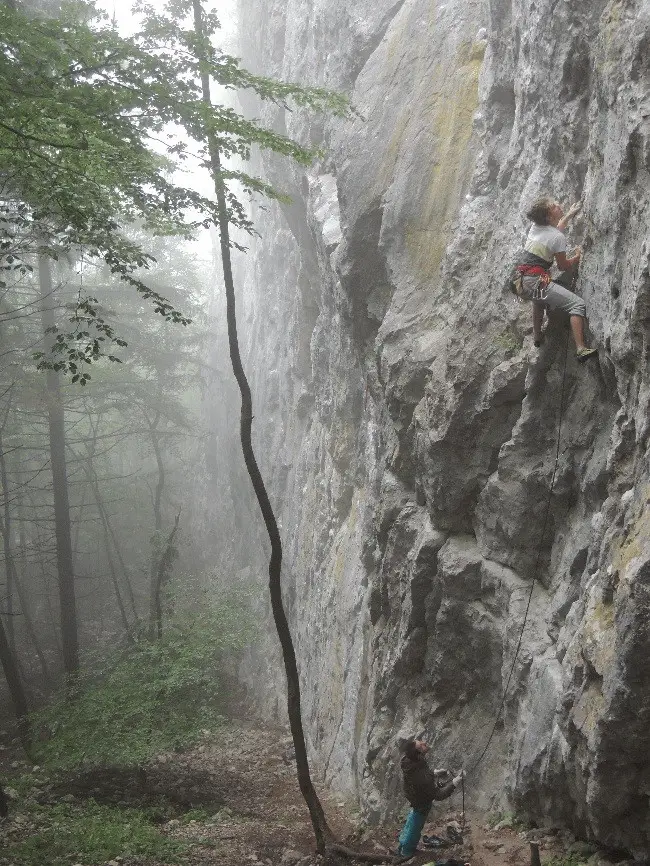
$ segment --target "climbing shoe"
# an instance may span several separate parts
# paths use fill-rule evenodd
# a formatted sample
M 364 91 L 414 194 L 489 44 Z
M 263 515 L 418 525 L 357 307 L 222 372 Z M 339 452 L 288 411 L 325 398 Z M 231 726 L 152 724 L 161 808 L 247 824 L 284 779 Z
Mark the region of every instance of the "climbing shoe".
M 538 337 L 534 339 L 533 343 L 536 348 L 539 348 L 542 344 L 544 342 L 544 338 L 543 334 Z
M 578 361 L 583 361 L 592 356 L 597 354 L 597 349 L 590 347 L 583 347 L 578 349 L 576 353 L 576 357 Z

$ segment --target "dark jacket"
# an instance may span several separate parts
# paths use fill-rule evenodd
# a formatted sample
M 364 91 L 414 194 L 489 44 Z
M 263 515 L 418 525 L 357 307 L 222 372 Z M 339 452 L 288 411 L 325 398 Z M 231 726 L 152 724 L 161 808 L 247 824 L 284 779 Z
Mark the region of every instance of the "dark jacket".
M 412 808 L 422 811 L 428 811 L 433 800 L 443 800 L 449 797 L 455 789 L 453 782 L 449 782 L 441 785 L 437 781 L 424 756 L 414 760 L 405 755 L 401 760 L 401 767 L 403 775 L 404 792 Z

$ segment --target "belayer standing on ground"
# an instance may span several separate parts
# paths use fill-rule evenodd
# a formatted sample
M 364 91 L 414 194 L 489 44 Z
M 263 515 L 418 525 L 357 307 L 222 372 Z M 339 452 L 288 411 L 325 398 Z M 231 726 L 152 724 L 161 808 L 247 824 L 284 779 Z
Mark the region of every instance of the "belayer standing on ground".
M 550 197 L 544 197 L 535 202 L 526 215 L 532 222 L 525 246 L 516 269 L 518 278 L 515 282 L 517 294 L 524 299 L 533 301 L 533 338 L 536 346 L 541 345 L 544 308 L 566 312 L 570 318 L 571 329 L 576 345 L 576 357 L 581 361 L 597 353 L 597 349 L 586 346 L 584 336 L 584 323 L 587 314 L 584 300 L 566 287 L 573 284 L 575 273 L 581 258 L 581 251 L 578 247 L 573 256 L 567 257 L 567 241 L 563 232 L 572 217 L 576 215 L 582 206 L 578 203 L 571 206 L 565 216 L 560 204 Z M 553 261 L 563 273 L 556 279 L 551 278 L 550 271 Z
M 466 774 L 462 771 L 450 781 L 442 784 L 441 779 L 451 776 L 448 770 L 431 770 L 426 760 L 428 745 L 422 740 L 411 739 L 407 741 L 403 749 L 404 753 L 400 764 L 403 776 L 404 791 L 411 808 L 399 838 L 398 855 L 409 858 L 415 853 L 425 823 L 433 801 L 447 799 L 455 790 Z

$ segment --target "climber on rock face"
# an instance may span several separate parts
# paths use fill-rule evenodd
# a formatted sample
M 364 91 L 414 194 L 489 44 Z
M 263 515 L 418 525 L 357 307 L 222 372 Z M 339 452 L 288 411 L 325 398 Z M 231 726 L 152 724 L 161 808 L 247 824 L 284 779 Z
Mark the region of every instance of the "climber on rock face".
M 526 215 L 532 222 L 524 249 L 519 258 L 515 282 L 517 294 L 525 300 L 531 300 L 533 304 L 533 337 L 535 346 L 540 346 L 543 340 L 542 329 L 544 309 L 557 310 L 567 313 L 570 318 L 571 329 L 576 345 L 576 357 L 581 361 L 596 354 L 597 350 L 586 346 L 584 336 L 584 323 L 586 316 L 585 301 L 566 287 L 572 286 L 581 257 L 581 249 L 577 248 L 572 257 L 567 256 L 567 242 L 563 232 L 571 219 L 577 214 L 581 207 L 579 203 L 572 205 L 565 215 L 560 204 L 550 197 L 543 197 L 535 202 Z M 563 273 L 556 279 L 551 278 L 550 271 L 553 261 Z
M 415 853 L 425 823 L 433 801 L 446 799 L 452 794 L 466 774 L 462 771 L 450 781 L 443 781 L 453 775 L 446 769 L 431 770 L 426 760 L 428 745 L 421 739 L 412 739 L 407 741 L 403 747 L 403 756 L 400 764 L 403 776 L 404 792 L 412 808 L 409 813 L 400 835 L 398 852 L 400 856 L 411 857 Z

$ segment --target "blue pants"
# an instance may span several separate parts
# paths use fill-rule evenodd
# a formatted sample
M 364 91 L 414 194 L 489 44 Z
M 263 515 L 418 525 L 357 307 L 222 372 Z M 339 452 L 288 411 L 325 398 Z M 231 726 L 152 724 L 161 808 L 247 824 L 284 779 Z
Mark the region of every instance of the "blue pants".
M 415 852 L 421 836 L 422 830 L 429 814 L 429 808 L 423 811 L 412 808 L 409 813 L 399 837 L 399 845 L 398 849 L 401 856 L 412 856 Z

